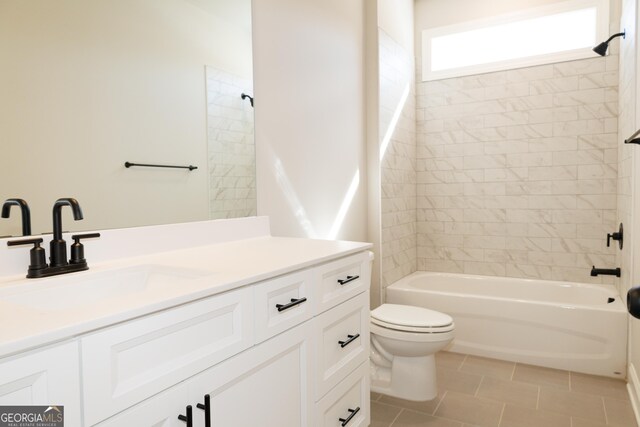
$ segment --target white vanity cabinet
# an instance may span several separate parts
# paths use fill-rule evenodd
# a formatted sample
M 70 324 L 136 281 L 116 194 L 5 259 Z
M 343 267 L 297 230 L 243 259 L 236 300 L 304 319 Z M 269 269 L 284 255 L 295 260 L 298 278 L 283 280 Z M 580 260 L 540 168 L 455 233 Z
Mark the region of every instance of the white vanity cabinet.
M 65 420 L 69 426 L 76 426 L 81 425 L 80 401 L 79 354 L 77 342 L 71 341 L 66 343 L 53 346 L 0 360 L 0 405 L 55 405 L 64 406 Z
M 80 334 L 65 344 L 0 360 L 0 404 L 65 404 L 66 426 L 136 427 L 153 426 L 177 427 L 282 427 L 366 426 L 369 422 L 369 294 L 371 259 L 370 252 L 361 251 L 326 262 L 306 263 L 304 268 L 251 283 L 217 294 Z M 188 419 L 187 405 L 192 413 Z M 207 410 L 211 417 L 205 422 Z

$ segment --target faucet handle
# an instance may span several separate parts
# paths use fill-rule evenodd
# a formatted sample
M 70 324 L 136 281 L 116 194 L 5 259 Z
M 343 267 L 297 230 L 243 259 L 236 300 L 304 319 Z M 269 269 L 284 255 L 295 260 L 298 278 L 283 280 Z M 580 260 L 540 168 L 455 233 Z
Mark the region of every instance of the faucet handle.
M 76 242 L 78 242 L 82 239 L 89 238 L 96 238 L 100 237 L 100 233 L 86 233 L 88 234 L 84 234 L 72 235 L 72 239 Z
M 610 245 L 610 240 L 612 239 L 619 242 L 619 248 L 622 249 L 623 247 L 623 224 L 621 223 L 620 222 L 619 229 L 617 232 L 609 233 L 607 233 L 607 247 L 611 246 Z
M 33 238 L 29 239 L 8 241 L 6 246 L 16 246 L 32 244 L 37 245 L 43 243 L 43 238 Z
M 81 239 L 92 238 L 96 238 L 100 237 L 100 233 L 86 233 L 88 234 L 71 235 L 74 242 L 71 246 L 71 253 L 70 264 L 79 264 L 86 263 L 86 259 L 84 257 L 84 247 L 82 243 L 80 243 Z
M 27 277 L 38 277 L 39 270 L 47 269 L 45 249 L 40 246 L 43 242 L 43 238 L 34 238 L 30 239 L 8 241 L 7 246 L 16 246 L 33 244 L 35 246 L 30 251 L 30 263 Z

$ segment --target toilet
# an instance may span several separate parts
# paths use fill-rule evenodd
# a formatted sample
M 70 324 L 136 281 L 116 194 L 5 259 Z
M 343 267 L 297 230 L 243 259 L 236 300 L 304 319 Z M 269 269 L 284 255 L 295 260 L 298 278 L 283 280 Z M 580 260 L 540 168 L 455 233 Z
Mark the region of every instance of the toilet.
M 435 353 L 448 345 L 454 337 L 454 323 L 452 318 L 446 314 L 420 307 L 392 304 L 384 304 L 371 311 L 370 333 L 371 341 L 371 390 L 382 394 L 414 401 L 433 400 L 437 395 Z

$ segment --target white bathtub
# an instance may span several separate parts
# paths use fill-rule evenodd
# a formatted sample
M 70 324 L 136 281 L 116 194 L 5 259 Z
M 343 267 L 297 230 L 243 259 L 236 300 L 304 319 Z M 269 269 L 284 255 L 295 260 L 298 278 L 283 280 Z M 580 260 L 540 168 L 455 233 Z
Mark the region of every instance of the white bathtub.
M 420 306 L 446 313 L 453 317 L 455 324 L 455 338 L 448 350 L 450 351 L 561 369 L 619 378 L 626 377 L 627 311 L 614 286 L 443 273 L 416 272 L 387 287 L 386 302 Z

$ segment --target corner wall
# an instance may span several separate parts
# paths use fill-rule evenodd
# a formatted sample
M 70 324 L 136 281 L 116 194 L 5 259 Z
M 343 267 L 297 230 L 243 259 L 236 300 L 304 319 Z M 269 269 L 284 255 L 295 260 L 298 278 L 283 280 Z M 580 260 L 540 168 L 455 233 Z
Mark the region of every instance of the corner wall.
M 378 0 L 378 26 L 377 33 L 378 73 L 377 140 L 375 145 L 376 163 L 380 176 L 381 246 L 380 284 L 381 302 L 384 302 L 384 287 L 416 271 L 416 179 L 415 68 L 413 54 L 413 0 Z
M 269 2 L 253 1 L 254 75 L 258 214 L 270 216 L 273 235 L 367 241 L 367 183 L 365 129 L 365 53 L 364 32 L 365 12 L 363 0 L 332 0 L 319 2 L 311 0 L 274 0 Z

